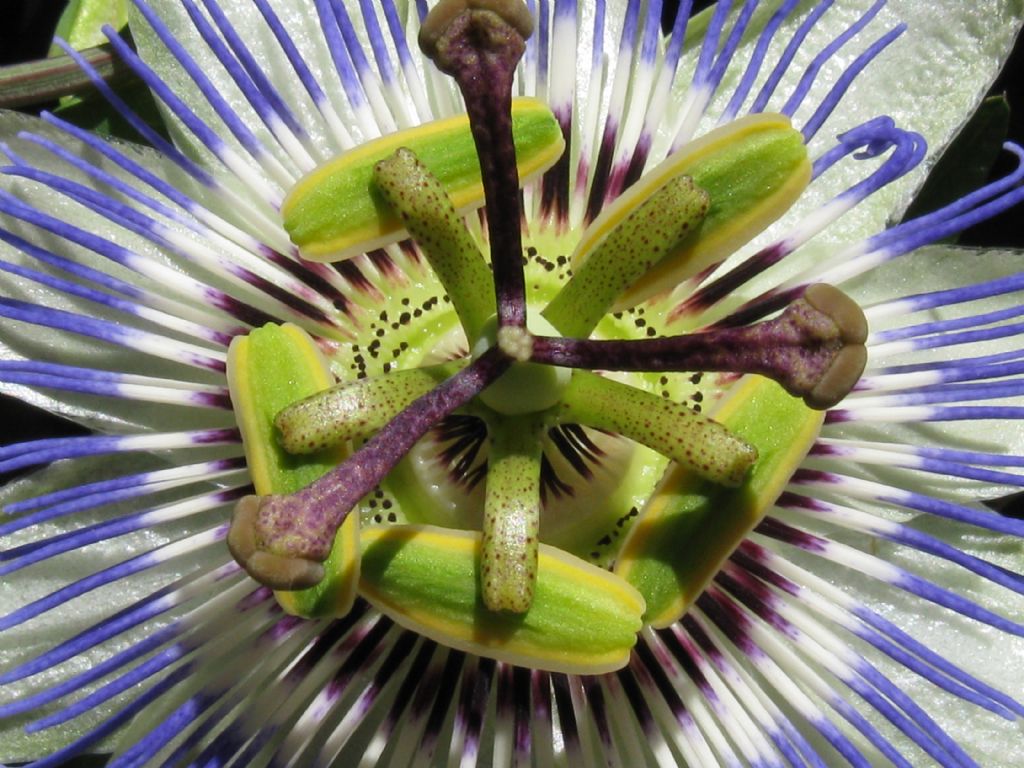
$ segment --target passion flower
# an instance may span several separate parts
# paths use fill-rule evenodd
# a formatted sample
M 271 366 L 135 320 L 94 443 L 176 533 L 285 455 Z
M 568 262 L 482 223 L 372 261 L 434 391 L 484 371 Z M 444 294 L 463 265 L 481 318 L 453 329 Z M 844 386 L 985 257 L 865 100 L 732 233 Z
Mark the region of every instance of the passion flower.
M 873 764 L 1014 765 L 1020 746 L 1004 720 L 1021 716 L 1019 665 L 991 674 L 1020 652 L 1021 523 L 973 504 L 1019 486 L 1019 275 L 1011 259 L 925 247 L 1024 198 L 1018 171 L 931 214 L 882 228 L 931 156 L 987 81 L 1019 22 L 993 1 L 985 34 L 967 28 L 963 9 L 868 6 L 722 5 L 694 22 L 705 34 L 686 54 L 687 7 L 662 40 L 659 3 L 577 4 L 468 0 L 425 3 L 134 1 L 133 50 L 111 32 L 111 44 L 165 105 L 173 145 L 135 118 L 101 80 L 98 84 L 159 153 L 103 141 L 53 117 L 8 120 L 3 214 L 5 386 L 111 433 L 0 448 L 0 470 L 53 464 L 7 490 L 0 569 L 4 576 L 3 758 L 58 765 L 82 751 L 117 748 L 113 764 L 357 765 L 506 764 Z M 936 74 L 945 70 L 973 85 L 966 96 Z

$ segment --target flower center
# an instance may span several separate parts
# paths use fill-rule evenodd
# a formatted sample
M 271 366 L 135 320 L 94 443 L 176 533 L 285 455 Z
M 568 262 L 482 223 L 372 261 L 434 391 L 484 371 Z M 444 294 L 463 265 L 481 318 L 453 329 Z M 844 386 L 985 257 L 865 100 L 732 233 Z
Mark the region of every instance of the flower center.
M 470 347 L 429 367 L 393 369 L 300 398 L 319 387 L 314 342 L 272 328 L 239 343 L 228 366 L 232 389 L 258 493 L 239 503 L 228 540 L 233 553 L 255 579 L 292 595 L 281 603 L 304 615 L 344 612 L 357 590 L 395 620 L 452 646 L 545 668 L 599 671 L 624 662 L 642 617 L 657 624 L 681 613 L 770 505 L 821 425 L 819 410 L 844 397 L 863 369 L 866 328 L 859 307 L 830 286 L 814 286 L 776 318 L 753 325 L 680 336 L 618 338 L 605 315 L 651 272 L 681 280 L 704 270 L 773 221 L 807 182 L 809 168 L 803 143 L 784 118 L 761 116 L 719 129 L 648 175 L 604 211 L 581 236 L 568 270 L 534 253 L 533 260 L 558 277 L 531 282 L 524 267 L 516 138 L 511 99 L 512 75 L 525 47 L 525 7 L 516 0 L 443 0 L 423 24 L 422 47 L 460 85 L 478 161 L 462 169 L 451 159 L 442 178 L 405 146 L 373 159 L 371 190 L 395 224 L 387 231 L 411 234 L 440 284 Z M 547 444 L 576 445 L 562 455 L 602 454 L 583 426 L 634 446 L 649 474 L 636 487 L 612 478 L 639 498 L 619 520 L 643 510 L 638 532 L 610 553 L 619 560 L 613 572 L 598 571 L 571 553 L 540 545 L 542 502 L 552 471 Z M 462 445 L 460 469 L 481 479 L 480 533 L 403 525 L 392 536 L 368 528 L 362 546 L 353 510 L 390 484 L 408 520 L 447 522 L 408 494 L 400 462 L 433 429 L 447 429 Z M 729 388 L 720 423 L 657 391 L 668 386 L 668 373 L 707 371 L 764 375 Z M 489 266 L 451 197 L 450 186 L 464 185 L 465 172 L 478 172 L 485 200 Z M 601 622 L 617 628 L 614 640 L 584 658 L 554 663 L 544 654 L 568 654 L 565 636 L 579 637 Z M 301 459 L 350 444 L 360 447 L 310 484 Z M 243 364 L 261 338 L 273 375 Z M 553 293 L 540 312 L 528 312 L 527 294 Z M 661 489 L 651 492 L 666 459 L 675 462 Z M 586 508 L 582 517 L 612 531 L 612 522 Z M 592 598 L 594 588 L 616 597 L 598 610 Z M 290 198 L 291 209 L 301 211 L 309 189 Z M 336 240 L 351 249 L 362 242 L 344 231 Z M 376 244 L 382 228 L 371 226 L 366 242 Z M 277 365 L 287 357 L 301 362 L 297 368 Z M 665 457 L 650 462 L 643 450 Z M 510 626 L 507 614 L 524 615 Z
M 485 326 L 480 337 L 472 347 L 473 357 L 479 357 L 495 345 L 514 361 L 506 372 L 479 395 L 480 401 L 499 413 L 509 415 L 535 413 L 549 409 L 558 403 L 571 378 L 571 371 L 558 366 L 544 365 L 529 362 L 532 351 L 534 333 L 546 335 L 557 335 L 557 329 L 539 314 L 530 314 L 527 323 L 529 331 L 515 325 L 499 328 L 497 316 L 493 317 Z

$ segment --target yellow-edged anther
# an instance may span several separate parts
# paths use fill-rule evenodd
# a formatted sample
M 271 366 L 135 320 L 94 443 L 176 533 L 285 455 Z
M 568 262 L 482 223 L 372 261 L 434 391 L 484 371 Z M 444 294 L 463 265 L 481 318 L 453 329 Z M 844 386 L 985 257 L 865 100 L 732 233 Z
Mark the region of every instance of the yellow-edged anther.
M 364 529 L 360 594 L 397 623 L 446 646 L 530 668 L 577 674 L 595 674 L 619 669 L 626 664 L 640 628 L 645 603 L 637 591 L 617 576 L 551 546 L 540 545 L 535 590 L 529 610 L 520 614 L 487 610 L 483 602 L 478 575 L 481 552 L 480 533 L 427 526 L 377 526 Z
M 242 437 L 247 463 L 257 494 L 289 494 L 307 486 L 338 464 L 348 453 L 343 447 L 300 456 L 289 454 L 279 445 L 274 424 L 275 415 L 286 406 L 334 385 L 334 377 L 316 345 L 306 333 L 296 326 L 269 324 L 233 341 L 229 351 L 227 374 L 234 411 Z M 305 617 L 340 616 L 349 612 L 355 599 L 359 567 L 359 515 L 353 514 L 348 517 L 336 536 L 331 554 L 324 564 L 325 578 L 315 586 L 305 590 L 275 592 L 276 599 L 288 613 Z
M 477 152 L 466 114 L 396 132 L 361 145 L 320 166 L 295 184 L 287 196 L 281 209 L 284 227 L 304 258 L 316 261 L 337 261 L 408 238 L 399 216 L 382 196 L 373 181 L 373 166 L 402 147 L 409 148 L 441 183 L 459 213 L 466 213 L 484 205 L 484 195 Z M 512 125 L 521 185 L 538 176 L 554 164 L 565 150 L 561 129 L 548 106 L 534 98 L 513 99 Z
M 824 416 L 806 406 L 800 399 L 790 396 L 777 383 L 759 376 L 749 376 L 739 382 L 714 415 L 721 425 L 756 448 L 759 456 L 742 485 L 730 489 L 710 482 L 676 465 L 671 466 L 628 535 L 613 571 L 638 589 L 646 601 L 645 623 L 660 629 L 678 620 L 699 596 L 723 564 L 774 503 L 816 439 Z
M 682 148 L 644 176 L 611 205 L 607 206 L 585 231 L 573 256 L 574 269 L 588 257 L 602 241 L 648 198 L 673 178 L 684 175 L 691 177 L 695 185 L 707 193 L 711 202 L 696 236 L 683 240 L 678 248 L 666 255 L 621 295 L 613 310 L 629 307 L 671 288 L 738 250 L 785 213 L 805 189 L 811 178 L 811 165 L 802 136 L 786 116 L 775 114 L 757 114 L 741 118 L 717 129 Z

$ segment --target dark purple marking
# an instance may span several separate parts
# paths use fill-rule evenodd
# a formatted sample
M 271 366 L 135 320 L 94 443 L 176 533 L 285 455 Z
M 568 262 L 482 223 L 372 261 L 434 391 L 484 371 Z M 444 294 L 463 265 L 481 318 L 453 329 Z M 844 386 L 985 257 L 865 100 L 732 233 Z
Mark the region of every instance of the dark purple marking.
M 462 687 L 458 708 L 456 712 L 456 723 L 463 722 L 465 730 L 463 749 L 464 754 L 475 755 L 479 752 L 480 742 L 487 710 L 487 705 L 494 676 L 496 663 L 493 659 L 478 657 L 476 667 L 468 666 L 463 676 Z
M 699 596 L 696 604 L 740 651 L 749 658 L 756 660 L 763 657 L 764 653 L 750 635 L 750 619 L 732 601 L 728 599 L 716 588 L 710 587 Z
M 284 615 L 264 632 L 260 636 L 257 641 L 259 643 L 278 644 L 301 627 L 307 623 L 302 618 L 290 615 Z
M 581 734 L 571 696 L 568 677 L 560 674 L 550 675 L 554 696 L 554 703 L 558 713 L 558 719 L 566 752 L 570 759 L 578 759 L 581 754 Z
M 315 262 L 294 259 L 268 247 L 263 247 L 261 255 L 269 262 L 280 268 L 324 298 L 332 302 L 335 308 L 346 315 L 351 315 L 350 300 L 342 294 L 340 290 L 330 282 L 327 276 L 330 268 L 326 265 Z
M 628 164 L 623 174 L 622 183 L 623 189 L 627 189 L 633 185 L 642 175 L 649 157 L 653 138 L 651 134 L 645 130 L 640 136 L 635 147 Z
M 225 428 L 221 429 L 215 429 L 194 433 L 192 437 L 192 441 L 193 445 L 215 445 L 241 442 L 241 436 L 238 428 Z
M 618 118 L 609 115 L 604 129 L 596 163 L 591 176 L 591 186 L 584 220 L 584 224 L 589 224 L 599 215 L 605 204 L 609 174 L 612 164 L 618 128 Z
M 779 613 L 776 608 L 778 597 L 762 582 L 736 568 L 721 570 L 715 577 L 715 582 L 721 586 L 782 635 L 794 641 L 798 641 L 801 635 L 800 631 Z
M 204 392 L 196 393 L 190 398 L 195 405 L 206 408 L 226 410 L 232 408 L 232 403 L 230 395 L 226 390 L 222 392 L 214 393 Z
M 356 629 L 345 642 L 334 649 L 333 655 L 344 660 L 325 687 L 320 690 L 325 696 L 328 706 L 335 704 L 342 696 L 353 679 L 364 669 L 369 669 L 383 650 L 382 641 L 394 626 L 390 620 L 382 618 L 375 622 L 368 632 L 360 632 Z M 357 636 L 358 640 L 354 647 L 345 647 Z
M 819 500 L 797 494 L 790 491 L 784 491 L 775 504 L 783 508 L 796 509 L 819 512 L 831 509 L 826 503 Z
M 384 296 L 359 268 L 354 259 L 349 259 L 339 262 L 335 262 L 332 266 L 345 281 L 356 290 L 376 300 L 383 300 Z
M 466 414 L 449 414 L 431 429 L 434 439 L 442 445 L 439 455 L 441 466 L 446 467 L 450 480 L 470 491 L 486 478 L 487 468 L 486 459 L 474 467 L 481 450 L 487 442 L 487 427 L 483 420 L 477 416 Z
M 797 484 L 842 484 L 843 478 L 839 475 L 824 471 L 805 468 L 800 468 L 795 471 L 790 479 L 790 483 Z
M 727 661 L 720 650 L 709 635 L 691 615 L 685 615 L 680 619 L 682 628 L 697 645 L 708 659 L 720 670 L 727 666 Z M 677 626 L 671 629 L 677 633 L 681 631 Z
M 707 330 L 712 330 L 744 326 L 757 321 L 766 316 L 782 309 L 803 294 L 807 287 L 806 285 L 800 285 L 784 290 L 772 289 L 745 303 L 732 313 L 709 326 Z
M 570 170 L 570 149 L 572 138 L 572 112 L 571 105 L 567 108 L 559 108 L 555 110 L 555 116 L 560 126 L 565 144 L 565 150 L 553 166 L 542 176 L 540 212 L 542 217 L 553 220 L 559 232 L 567 223 L 569 212 Z
M 385 715 L 385 719 L 382 725 L 386 738 L 390 737 L 405 711 L 414 702 L 414 694 L 419 697 L 424 690 L 434 690 L 437 686 L 436 674 L 430 674 L 430 662 L 434 653 L 438 647 L 433 641 L 423 639 L 409 669 L 403 677 L 401 685 L 393 699 L 393 703 Z
M 808 456 L 818 456 L 833 457 L 846 455 L 847 451 L 840 446 L 830 444 L 814 443 L 808 452 Z
M 376 249 L 366 254 L 374 268 L 381 274 L 389 279 L 396 279 L 403 275 L 402 271 L 389 254 L 383 249 Z
M 285 684 L 290 688 L 299 685 L 327 655 L 357 624 L 362 622 L 367 609 L 366 603 L 358 600 L 352 611 L 340 619 L 325 624 L 321 633 L 314 639 L 308 643 L 284 677 Z M 282 635 L 272 629 L 262 636 L 267 641 L 274 644 Z M 300 627 L 305 624 L 305 620 L 298 619 Z M 286 617 L 291 621 L 299 617 Z
M 424 694 L 422 700 L 418 695 L 412 711 L 417 712 L 417 705 L 422 706 L 430 702 L 431 706 L 424 732 L 421 739 L 418 751 L 419 758 L 429 763 L 434 754 L 450 708 L 454 699 L 455 689 L 466 665 L 466 653 L 450 650 L 438 685 L 430 689 L 421 686 L 420 691 Z M 435 694 L 431 699 L 431 694 Z
M 330 327 L 337 327 L 338 323 L 336 319 L 328 315 L 322 310 L 316 307 L 306 300 L 299 297 L 288 288 L 280 286 L 270 280 L 257 275 L 240 267 L 233 270 L 236 275 L 247 283 L 296 313 L 317 323 Z
M 767 516 L 753 529 L 758 533 L 783 542 L 815 554 L 822 554 L 828 551 L 829 543 L 819 537 L 795 528 L 775 518 Z
M 651 717 L 647 704 L 647 697 L 636 679 L 637 674 L 644 676 L 648 684 L 653 683 L 667 706 L 679 724 L 685 728 L 693 726 L 692 716 L 677 691 L 675 686 L 666 673 L 666 666 L 664 662 L 656 658 L 651 648 L 647 643 L 639 642 L 634 651 L 634 660 L 630 667 L 619 672 L 619 679 L 635 713 L 644 712 L 645 720 Z
M 658 635 L 679 666 L 698 688 L 705 699 L 710 703 L 717 705 L 719 701 L 719 697 L 700 668 L 698 660 L 700 654 L 692 640 L 683 633 L 669 629 L 660 631 Z
M 731 295 L 736 289 L 774 264 L 779 262 L 793 250 L 786 242 L 779 242 L 766 247 L 712 282 L 695 292 L 673 309 L 669 316 L 669 323 L 683 316 L 695 315 L 709 308 L 727 296 Z M 712 265 L 709 269 L 713 269 L 718 265 Z
M 273 591 L 266 587 L 259 586 L 243 598 L 236 604 L 235 609 L 241 612 L 246 612 L 264 605 L 267 601 L 273 598 Z
M 825 417 L 824 424 L 839 424 L 851 421 L 857 421 L 855 412 L 848 409 L 839 409 L 831 409 L 825 413 Z
M 633 714 L 647 738 L 655 743 L 664 737 L 647 704 L 647 699 L 631 669 L 627 667 L 616 672 L 615 676 L 623 687 L 623 691 L 633 710 Z
M 371 683 L 360 698 L 358 704 L 360 716 L 365 716 L 373 706 L 384 689 L 394 682 L 396 674 L 401 666 L 407 659 L 419 637 L 416 633 L 403 630 L 375 674 Z M 414 675 L 407 675 L 402 684 L 418 682 L 418 677 Z M 408 695 L 404 701 L 403 706 L 408 703 Z
M 513 754 L 522 759 L 518 761 L 514 759 L 513 764 L 527 761 L 532 749 L 531 717 L 533 712 L 531 705 L 532 671 L 526 668 L 506 665 L 505 670 L 511 670 L 512 679 L 511 684 L 511 695 L 513 699 L 514 720 L 513 735 Z M 544 722 L 544 713 L 538 709 L 538 713 Z
M 593 721 L 605 754 L 615 754 L 615 746 L 611 724 L 608 717 L 608 703 L 605 698 L 604 692 L 597 677 L 593 675 L 581 676 L 581 682 L 586 703 L 586 709 Z

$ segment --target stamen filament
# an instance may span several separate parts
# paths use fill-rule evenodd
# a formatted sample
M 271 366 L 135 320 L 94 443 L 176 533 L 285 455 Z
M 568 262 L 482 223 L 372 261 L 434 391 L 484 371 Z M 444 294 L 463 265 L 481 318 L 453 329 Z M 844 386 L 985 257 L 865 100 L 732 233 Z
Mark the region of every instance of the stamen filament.
M 282 447 L 291 454 L 313 453 L 348 441 L 367 440 L 402 410 L 459 370 L 465 364 L 457 362 L 435 366 L 393 371 L 383 375 L 345 383 L 312 395 L 289 406 L 277 414 L 274 420 Z
M 532 604 L 537 572 L 540 513 L 541 441 L 544 424 L 540 418 L 530 418 L 525 424 L 523 419 L 495 419 L 488 429 L 491 439 L 488 461 L 480 570 L 481 590 L 485 605 L 490 609 L 525 613 Z
M 575 371 L 559 405 L 559 419 L 565 423 L 575 423 L 623 435 L 655 450 L 703 478 L 732 487 L 738 486 L 757 457 L 757 450 L 718 423 L 697 413 L 688 407 L 637 388 L 584 371 Z
M 638 203 L 629 192 L 618 199 L 615 210 L 632 208 L 623 220 L 617 222 L 613 217 L 606 225 L 612 228 L 575 269 L 572 277 L 543 311 L 543 316 L 565 336 L 587 337 L 623 292 L 630 287 L 663 258 L 678 251 L 682 243 L 696 233 L 708 210 L 710 203 L 708 193 L 696 185 L 691 177 L 677 174 L 652 193 L 645 189 L 637 190 L 645 196 Z M 600 226 L 605 219 L 599 218 L 593 226 Z
M 375 166 L 373 177 L 377 188 L 401 218 L 404 226 L 420 247 L 450 298 L 468 339 L 479 337 L 485 322 L 495 313 L 490 297 L 494 295 L 494 280 L 480 251 L 441 183 L 411 150 L 399 148 L 395 153 Z

